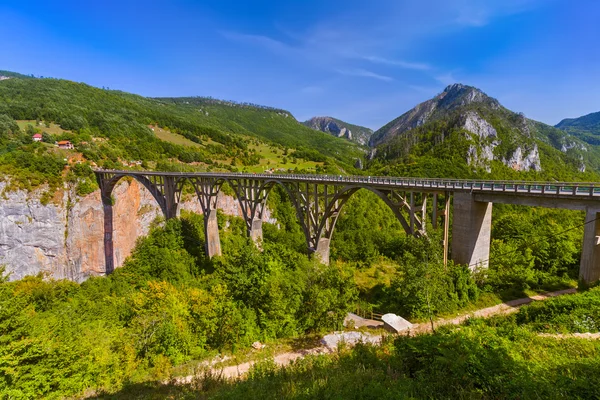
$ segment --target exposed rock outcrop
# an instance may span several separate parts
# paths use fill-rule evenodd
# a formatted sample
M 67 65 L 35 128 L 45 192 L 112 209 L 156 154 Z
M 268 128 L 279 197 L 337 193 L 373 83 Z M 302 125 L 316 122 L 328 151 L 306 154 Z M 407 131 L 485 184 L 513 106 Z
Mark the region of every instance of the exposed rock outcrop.
M 467 156 L 467 161 L 469 165 L 484 168 L 487 172 L 491 172 L 491 162 L 494 158 L 494 149 L 499 143 L 497 139 L 497 132 L 495 128 L 484 119 L 479 116 L 476 112 L 470 111 L 461 116 L 462 127 L 466 130 L 474 135 L 475 144 L 470 144 Z
M 0 192 L 3 196 L 0 200 L 0 265 L 6 265 L 11 280 L 19 279 L 25 276 L 44 272 L 55 278 L 64 278 L 80 282 L 92 276 L 105 274 L 105 266 L 103 245 L 104 229 L 104 216 L 99 191 L 78 199 L 71 190 L 66 189 L 57 194 L 55 201 L 45 205 L 40 201 L 41 191 L 28 192 L 22 191 L 4 191 L 6 183 L 0 181 Z M 152 222 L 157 216 L 162 215 L 152 195 L 134 180 L 129 182 L 123 180 L 114 190 L 115 203 L 113 207 L 114 247 L 115 266 L 121 266 L 134 248 L 137 238 L 148 233 Z M 218 199 L 218 206 L 226 215 L 241 216 L 241 210 L 236 199 L 221 194 Z M 201 213 L 200 205 L 194 197 L 190 196 L 180 204 L 180 209 Z M 275 223 L 267 209 L 264 221 Z
M 367 145 L 373 132 L 371 129 L 346 123 L 331 117 L 314 117 L 309 120 L 302 123 L 312 129 L 328 133 L 337 137 L 344 138 L 358 143 L 362 145 Z
M 511 157 L 507 159 L 503 159 L 504 164 L 518 171 L 541 171 L 540 158 L 537 144 L 534 144 L 530 150 L 521 148 L 520 145 L 513 153 Z
M 462 116 L 463 122 L 462 124 L 465 129 L 472 133 L 476 135 L 481 139 L 497 138 L 497 132 L 495 128 L 489 123 L 484 119 L 480 117 L 477 113 L 472 111 L 468 111 Z

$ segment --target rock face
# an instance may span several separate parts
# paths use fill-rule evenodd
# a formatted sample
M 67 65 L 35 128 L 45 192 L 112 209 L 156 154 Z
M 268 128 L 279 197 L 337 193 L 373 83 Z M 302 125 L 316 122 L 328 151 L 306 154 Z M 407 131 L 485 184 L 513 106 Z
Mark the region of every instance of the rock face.
M 329 117 L 314 117 L 309 120 L 302 123 L 312 129 L 328 133 L 337 137 L 345 138 L 363 145 L 367 145 L 373 132 L 371 129 L 355 125 L 349 124 L 340 120 Z
M 103 275 L 105 271 L 103 242 L 104 232 L 104 216 L 99 191 L 81 198 L 76 197 L 72 191 L 65 189 L 56 194 L 54 201 L 45 205 L 40 202 L 41 192 L 10 191 L 4 192 L 7 183 L 0 182 L 0 193 L 4 193 L 0 199 L 0 265 L 5 265 L 12 281 L 26 276 L 44 272 L 57 279 L 68 279 L 80 282 L 91 276 Z M 121 266 L 134 247 L 138 237 L 148 234 L 151 223 L 161 212 L 153 197 L 144 187 L 134 180 L 130 182 L 123 181 L 115 188 L 113 194 L 115 201 L 113 208 L 114 246 L 115 266 Z M 228 215 L 241 216 L 241 210 L 236 199 L 221 194 L 218 199 L 218 208 Z M 181 203 L 179 209 L 201 213 L 200 205 L 195 198 L 191 197 Z M 268 210 L 265 211 L 265 221 L 275 223 Z
M 499 143 L 497 139 L 497 132 L 495 128 L 484 119 L 479 116 L 475 111 L 467 111 L 461 118 L 463 129 L 473 134 L 477 144 L 470 144 L 467 156 L 468 165 L 484 168 L 487 172 L 491 172 L 491 162 L 494 158 L 494 149 Z
M 358 343 L 371 344 L 377 344 L 381 342 L 381 336 L 365 333 L 353 331 L 346 332 L 335 332 L 331 334 L 326 335 L 321 339 L 320 343 L 330 350 L 336 350 L 341 342 L 352 347 Z
M 534 144 L 530 150 L 524 149 L 521 147 L 517 147 L 517 148 L 509 159 L 504 159 L 503 162 L 508 166 L 518 171 L 541 171 L 540 159 L 537 144 Z

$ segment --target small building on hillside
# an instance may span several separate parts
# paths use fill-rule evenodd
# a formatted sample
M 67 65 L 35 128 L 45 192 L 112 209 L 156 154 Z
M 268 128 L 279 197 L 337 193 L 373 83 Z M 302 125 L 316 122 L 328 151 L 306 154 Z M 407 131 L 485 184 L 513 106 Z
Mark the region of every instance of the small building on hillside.
M 41 142 L 42 140 L 42 135 L 39 133 L 37 133 L 32 136 L 32 140 L 35 142 Z
M 61 149 L 73 149 L 74 147 L 70 141 L 66 140 L 62 141 L 57 142 L 57 146 Z

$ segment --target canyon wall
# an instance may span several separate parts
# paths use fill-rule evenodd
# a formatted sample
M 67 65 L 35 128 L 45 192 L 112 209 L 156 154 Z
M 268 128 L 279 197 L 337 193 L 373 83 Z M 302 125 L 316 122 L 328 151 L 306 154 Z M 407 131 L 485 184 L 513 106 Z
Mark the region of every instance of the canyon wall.
M 56 193 L 53 200 L 46 204 L 41 203 L 41 190 L 32 192 L 20 191 L 5 191 L 6 183 L 0 181 L 0 258 L 0 265 L 4 265 L 12 280 L 43 272 L 54 278 L 80 282 L 91 276 L 105 275 L 105 268 L 103 242 L 104 232 L 104 216 L 99 190 L 84 197 L 77 197 L 72 190 L 67 188 Z M 121 266 L 134 247 L 137 239 L 148 234 L 152 221 L 161 214 L 159 207 L 150 193 L 136 180 L 122 182 L 114 189 L 113 228 L 115 267 Z M 220 194 L 217 207 L 228 215 L 241 216 L 241 210 L 236 198 Z M 201 208 L 195 196 L 187 196 L 178 208 L 201 213 Z M 267 209 L 264 216 L 266 222 L 275 222 Z

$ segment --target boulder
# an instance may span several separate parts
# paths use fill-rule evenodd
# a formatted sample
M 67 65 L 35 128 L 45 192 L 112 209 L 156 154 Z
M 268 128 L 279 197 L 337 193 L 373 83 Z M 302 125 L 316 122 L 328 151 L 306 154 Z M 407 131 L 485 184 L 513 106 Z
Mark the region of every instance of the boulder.
M 412 324 L 408 321 L 403 318 L 392 313 L 382 315 L 382 320 L 384 323 L 384 328 L 397 333 L 411 328 Z

